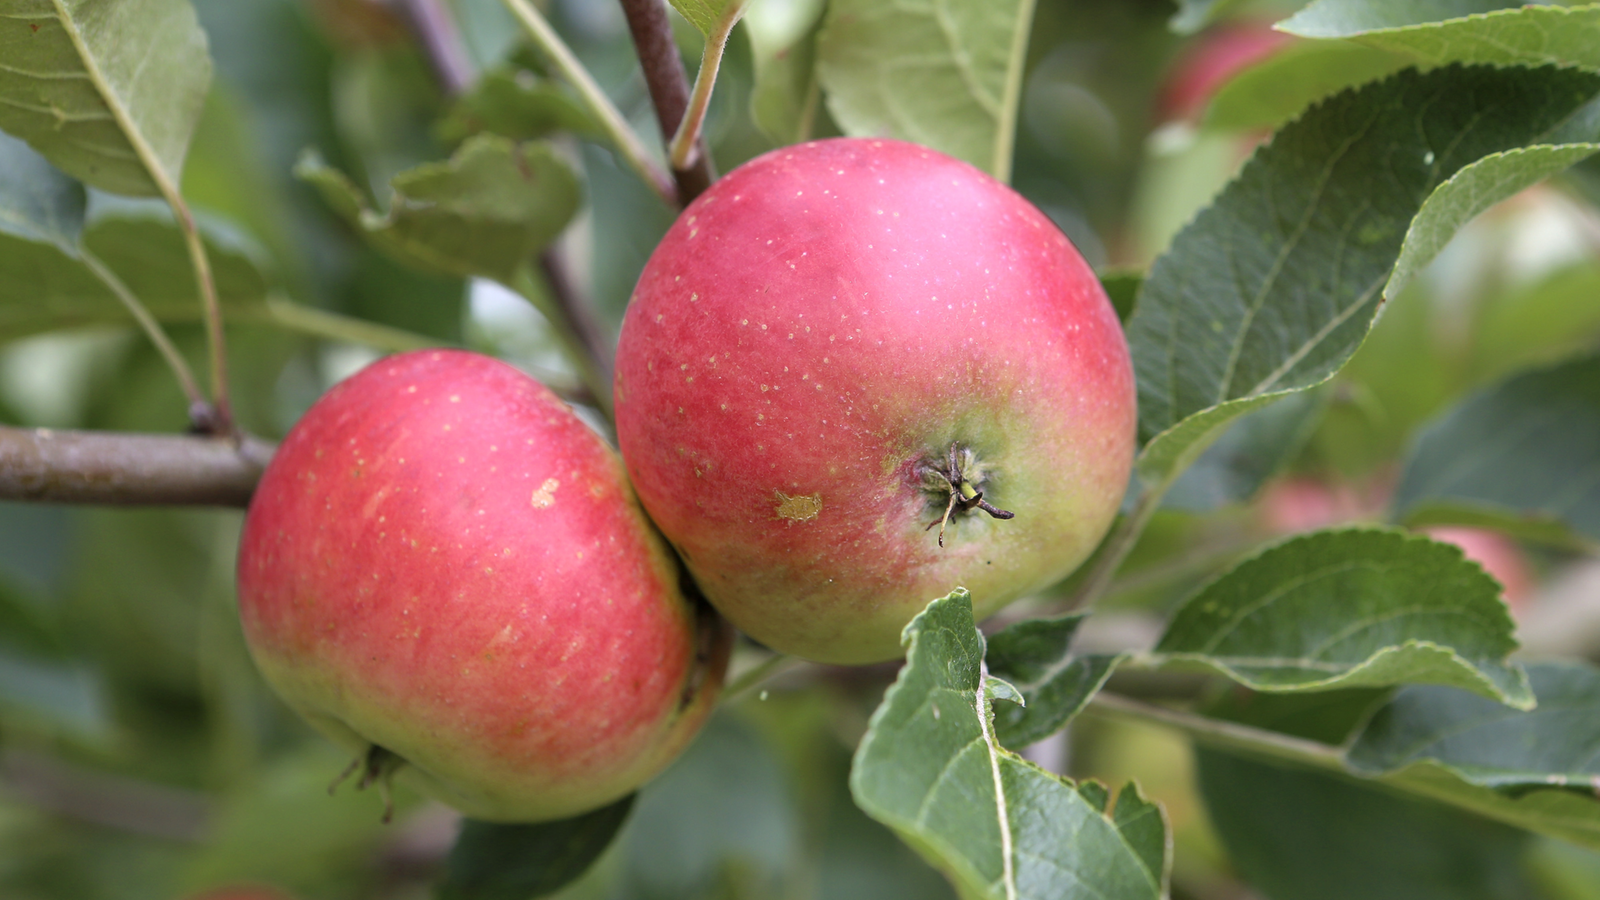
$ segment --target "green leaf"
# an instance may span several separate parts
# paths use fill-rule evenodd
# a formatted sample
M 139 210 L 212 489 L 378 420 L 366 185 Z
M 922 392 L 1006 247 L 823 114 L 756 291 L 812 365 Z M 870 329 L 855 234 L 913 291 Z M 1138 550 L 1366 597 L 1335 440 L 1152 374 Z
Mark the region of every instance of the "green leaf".
M 1596 779 L 1600 779 L 1600 672 L 1591 666 L 1565 663 L 1530 664 L 1527 672 L 1539 706 L 1529 711 L 1516 710 L 1465 692 L 1440 687 L 1416 686 L 1403 689 L 1375 713 L 1347 754 L 1352 770 L 1370 776 L 1391 772 L 1421 760 L 1436 763 L 1469 783 L 1515 794 L 1527 790 L 1570 790 L 1595 803 L 1596 816 L 1600 816 L 1600 800 L 1594 795 Z
M 1425 430 L 1407 460 L 1394 501 L 1397 516 L 1414 517 L 1432 507 L 1463 507 L 1516 518 L 1559 522 L 1600 542 L 1600 475 L 1595 448 L 1600 447 L 1600 354 L 1590 354 L 1547 368 L 1520 374 L 1467 399 Z
M 904 3 L 893 0 L 832 0 L 818 42 L 818 77 L 826 92 L 829 112 L 849 136 L 888 136 L 923 144 L 974 164 L 1003 181 L 1009 180 L 1019 98 L 1034 0 L 992 0 L 983 4 L 955 3 L 944 0 Z
M 1040 741 L 1064 727 L 1070 719 L 1078 714 L 1106 681 L 1114 668 L 1127 654 L 1074 656 L 1069 653 L 1070 642 L 1087 613 L 1076 613 L 1052 619 L 1025 620 L 1010 626 L 989 638 L 986 660 L 995 675 L 1013 684 L 1027 701 L 1026 706 L 1014 705 L 1000 707 L 994 710 L 994 725 L 997 738 L 1006 747 L 1021 747 Z
M 183 236 L 163 204 L 154 201 L 132 203 L 98 195 L 80 241 L 136 294 L 153 316 L 164 321 L 198 321 L 202 312 Z M 132 324 L 126 308 L 78 257 L 75 248 L 14 237 L 0 228 L 0 340 L 88 324 Z M 218 223 L 201 219 L 201 228 L 223 310 L 238 312 L 260 308 L 271 285 L 253 248 Z
M 1237 871 L 1264 896 L 1279 900 L 1485 900 L 1537 896 L 1525 876 L 1520 860 L 1530 838 L 1525 832 L 1345 777 L 1273 765 L 1210 749 L 1196 751 L 1196 774 L 1208 816 Z
M 547 896 L 579 877 L 610 844 L 633 807 L 634 794 L 615 803 L 570 819 L 532 824 L 503 824 L 466 820 L 449 856 L 445 876 L 438 893 L 441 900 L 519 900 Z
M 963 589 L 934 601 L 906 627 L 907 662 L 874 715 L 856 753 L 851 774 L 852 794 L 864 812 L 894 829 L 905 841 L 954 881 L 964 897 L 1075 899 L 1079 898 L 1155 898 L 1165 896 L 1168 841 L 1163 813 L 1129 784 L 1108 812 L 1103 787 L 1074 785 L 1021 759 L 998 744 L 985 692 L 984 639 L 973 624 L 970 597 Z M 1096 789 L 1101 802 L 1089 802 Z
M 1401 789 L 1433 797 L 1538 832 L 1600 849 L 1600 804 L 1594 788 L 1600 767 L 1600 673 L 1588 665 L 1549 663 L 1530 665 L 1527 672 L 1540 705 L 1532 711 L 1516 711 L 1463 692 L 1423 686 L 1405 688 L 1375 714 L 1348 752 L 1351 770 Z
M 1365 45 L 1402 53 L 1419 63 L 1430 66 L 1456 62 L 1527 65 L 1557 64 L 1600 68 L 1600 7 L 1593 4 L 1572 8 L 1546 4 L 1524 4 L 1507 0 L 1430 0 L 1426 2 L 1372 2 L 1368 0 L 1320 0 L 1277 26 L 1283 31 L 1311 38 L 1351 39 Z
M 0 128 L 24 139 L 60 169 L 90 185 L 115 193 L 147 196 L 162 193 L 161 183 L 176 193 L 188 144 L 202 108 L 212 72 L 206 39 L 187 0 L 15 0 L 0 23 Z
M 468 140 L 447 163 L 430 163 L 401 173 L 392 180 L 393 194 L 386 215 L 371 209 L 355 184 L 312 152 L 302 156 L 295 174 L 316 186 L 333 209 L 357 225 L 374 246 L 409 266 L 438 273 L 491 278 L 509 283 L 518 268 L 558 235 L 578 209 L 581 189 L 572 170 L 546 143 L 517 144 L 500 137 L 481 135 Z
M 1458 548 L 1393 530 L 1351 529 L 1313 533 L 1283 542 L 1242 563 L 1200 590 L 1180 607 L 1154 651 L 1157 661 L 1195 666 L 1223 674 L 1254 689 L 1266 691 L 1313 691 L 1417 682 L 1458 686 L 1523 710 L 1535 703 L 1522 669 L 1506 659 L 1516 647 L 1512 622 L 1495 583 L 1477 564 L 1466 561 Z
M 1159 484 L 1190 461 L 1235 418 L 1282 395 L 1321 383 L 1345 363 L 1367 333 L 1398 259 L 1410 267 L 1423 263 L 1467 213 L 1549 172 L 1555 156 L 1565 160 L 1593 151 L 1600 126 L 1594 119 L 1600 77 L 1577 71 L 1454 66 L 1426 73 L 1409 71 L 1326 100 L 1283 129 L 1247 163 L 1238 178 L 1175 239 L 1170 250 L 1156 261 L 1127 329 L 1140 389 L 1141 435 L 1149 441 L 1138 462 L 1142 478 Z M 1446 183 L 1466 166 L 1502 154 L 1457 182 Z M 1529 154 L 1506 153 L 1525 147 L 1540 148 Z
M 817 100 L 816 71 L 816 36 L 825 6 L 825 0 L 792 0 L 786 3 L 754 2 L 742 20 L 751 43 L 754 68 L 750 105 L 752 119 L 764 134 L 781 144 L 793 143 L 808 136 Z
M 485 131 L 520 142 L 546 137 L 555 132 L 565 131 L 597 139 L 604 133 L 584 106 L 557 83 L 536 76 L 525 69 L 503 66 L 483 74 L 470 90 L 458 100 L 436 128 L 441 139 L 454 143 Z

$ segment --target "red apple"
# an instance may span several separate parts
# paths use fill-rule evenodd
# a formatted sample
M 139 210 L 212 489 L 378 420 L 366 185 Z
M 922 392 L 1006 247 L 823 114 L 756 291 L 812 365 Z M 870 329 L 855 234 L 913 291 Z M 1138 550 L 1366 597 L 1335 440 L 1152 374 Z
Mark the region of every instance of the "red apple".
M 1112 520 L 1125 490 L 1134 444 L 1135 392 L 1128 352 L 1119 323 L 1094 273 L 1050 220 L 1007 187 L 971 166 L 918 145 L 886 140 L 836 139 L 785 148 L 755 159 L 720 180 L 681 215 L 645 267 L 622 326 L 615 386 L 619 448 L 646 509 L 678 549 L 707 596 L 742 630 L 777 650 L 829 663 L 864 663 L 898 656 L 901 628 L 930 600 L 961 584 L 971 589 L 979 616 L 1064 577 L 1092 550 Z
M 1165 79 L 1158 101 L 1158 114 L 1162 121 L 1181 118 L 1198 119 L 1214 95 L 1231 79 L 1246 69 L 1267 59 L 1296 39 L 1291 35 L 1273 30 L 1270 21 L 1244 21 L 1218 26 L 1207 31 L 1178 59 Z
M 676 562 L 640 510 L 614 453 L 548 390 L 503 362 L 460 351 L 424 351 L 383 359 L 327 392 L 290 432 L 262 478 L 245 522 L 238 566 L 240 611 L 247 640 L 262 673 L 288 704 L 324 733 L 367 763 L 369 779 L 387 772 L 476 819 L 535 822 L 573 815 L 622 797 L 663 768 L 688 742 L 711 709 L 727 659 L 726 629 L 683 594 Z

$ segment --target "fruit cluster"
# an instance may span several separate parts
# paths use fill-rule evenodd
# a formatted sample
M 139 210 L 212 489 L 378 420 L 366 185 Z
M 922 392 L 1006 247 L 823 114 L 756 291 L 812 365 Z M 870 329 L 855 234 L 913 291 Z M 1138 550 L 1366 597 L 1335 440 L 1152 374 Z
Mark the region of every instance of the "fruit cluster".
M 625 795 L 659 771 L 687 744 L 717 699 L 731 634 L 699 594 L 748 635 L 776 650 L 827 663 L 869 663 L 898 655 L 900 629 L 931 598 L 965 584 L 983 615 L 1065 576 L 1092 550 L 1114 516 L 1126 483 L 1134 442 L 1134 385 L 1119 323 L 1093 273 L 1053 223 L 1016 193 L 968 165 L 910 143 L 840 139 L 781 149 L 736 169 L 689 206 L 647 263 L 622 326 L 615 389 L 620 458 L 546 389 L 501 362 L 460 351 L 427 351 L 386 358 L 332 389 L 292 429 L 262 480 L 246 521 L 239 563 L 241 618 L 258 667 L 293 708 L 360 759 L 370 780 L 394 776 L 478 819 L 528 822 L 573 815 Z

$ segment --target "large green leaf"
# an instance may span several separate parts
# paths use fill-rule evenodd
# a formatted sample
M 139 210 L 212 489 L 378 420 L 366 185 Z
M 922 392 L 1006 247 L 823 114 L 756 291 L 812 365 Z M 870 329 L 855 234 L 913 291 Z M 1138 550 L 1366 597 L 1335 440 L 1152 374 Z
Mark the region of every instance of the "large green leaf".
M 1154 652 L 1157 660 L 1219 672 L 1259 691 L 1309 691 L 1418 682 L 1458 686 L 1524 710 L 1535 703 L 1523 671 L 1506 659 L 1516 647 L 1512 623 L 1496 583 L 1456 547 L 1391 530 L 1351 529 L 1315 533 L 1291 539 L 1248 559 L 1197 592 L 1177 611 Z
M 1528 666 L 1529 679 L 1539 702 L 1537 708 L 1523 712 L 1455 689 L 1419 685 L 1403 689 L 1375 713 L 1347 754 L 1352 770 L 1371 776 L 1397 770 L 1415 762 L 1430 760 L 1470 783 L 1515 794 L 1529 790 L 1563 789 L 1576 792 L 1595 804 L 1600 817 L 1600 800 L 1593 791 L 1600 776 L 1600 671 L 1584 664 L 1546 663 Z
M 991 0 L 982 4 L 942 0 L 832 0 L 818 42 L 818 76 L 826 92 L 829 112 L 848 135 L 889 136 L 920 143 L 967 161 L 1003 180 L 1009 180 L 1020 90 L 1034 0 Z
M 518 268 L 558 235 L 578 209 L 581 191 L 572 170 L 546 143 L 515 144 L 501 137 L 482 135 L 469 139 L 447 163 L 428 163 L 393 178 L 393 194 L 386 214 L 372 209 L 352 181 L 310 152 L 296 166 L 297 175 L 315 185 L 334 209 L 357 225 L 374 245 L 405 264 L 428 271 L 464 276 L 475 275 L 510 282 Z
M 150 195 L 162 193 L 159 182 L 177 189 L 188 144 L 201 111 L 210 80 L 211 64 L 205 37 L 187 0 L 12 0 L 0 23 L 0 128 L 26 140 L 63 171 L 91 185 L 117 194 Z
M 634 794 L 620 801 L 573 818 L 534 824 L 507 824 L 465 821 L 449 857 L 445 878 L 438 891 L 439 900 L 528 900 L 549 895 L 581 875 L 611 842 L 632 809 Z
M 1351 770 L 1389 785 L 1467 808 L 1495 819 L 1600 849 L 1600 804 L 1594 788 L 1600 767 L 1600 675 L 1592 667 L 1567 664 L 1530 665 L 1529 676 L 1540 705 L 1532 711 L 1517 711 L 1460 691 L 1424 686 L 1405 688 L 1375 714 L 1347 754 Z
M 719 19 L 733 7 L 746 4 L 750 0 L 669 0 L 672 6 L 704 35 L 709 35 L 716 29 Z
M 1064 727 L 1091 699 L 1126 655 L 1095 655 L 1075 656 L 1069 653 L 1070 642 L 1087 613 L 1078 613 L 1051 619 L 1024 620 L 989 637 L 986 659 L 994 675 L 1014 685 L 1026 699 L 1026 706 L 1009 703 L 993 711 L 997 739 L 1007 747 L 1021 747 L 1042 740 Z
M 1426 2 L 1372 2 L 1368 0 L 1320 0 L 1277 26 L 1282 30 L 1305 37 L 1350 39 L 1365 45 L 1401 53 L 1426 66 L 1457 62 L 1530 65 L 1555 64 L 1600 68 L 1600 5 L 1592 4 L 1571 8 L 1547 4 L 1527 4 L 1497 0 L 1430 0 Z
M 1168 842 L 1163 814 L 1130 784 L 1108 808 L 1105 788 L 1091 782 L 1079 786 L 1028 763 L 999 745 L 994 730 L 990 699 L 1018 697 L 1014 688 L 984 672 L 984 638 L 973 624 L 970 596 L 962 589 L 935 601 L 905 628 L 908 661 L 872 718 L 852 764 L 851 789 L 857 803 L 866 813 L 891 827 L 969 897 L 1068 900 L 1075 898 L 1157 898 L 1165 895 Z
M 1144 479 L 1161 484 L 1236 417 L 1279 396 L 1323 381 L 1346 362 L 1367 332 L 1383 298 L 1382 290 L 1402 257 L 1409 269 L 1424 262 L 1471 213 L 1549 173 L 1557 162 L 1568 162 L 1596 149 L 1598 76 L 1578 71 L 1454 66 L 1425 73 L 1409 71 L 1326 100 L 1286 127 L 1248 162 L 1237 179 L 1175 239 L 1171 249 L 1156 261 L 1127 327 L 1140 389 L 1141 435 L 1149 441 L 1138 464 Z M 1487 157 L 1495 157 L 1457 180 L 1453 176 Z
M 1407 460 L 1394 502 L 1397 515 L 1441 514 L 1431 508 L 1457 508 L 1509 518 L 1556 520 L 1600 542 L 1600 472 L 1596 448 L 1600 448 L 1600 354 L 1590 354 L 1547 368 L 1520 374 L 1464 401 L 1424 432 Z

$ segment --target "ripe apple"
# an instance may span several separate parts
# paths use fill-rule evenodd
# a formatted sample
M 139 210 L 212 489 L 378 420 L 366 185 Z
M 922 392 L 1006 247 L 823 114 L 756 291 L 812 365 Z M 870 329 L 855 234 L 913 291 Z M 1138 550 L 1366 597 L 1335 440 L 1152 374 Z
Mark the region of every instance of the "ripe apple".
M 1094 273 L 1050 220 L 1010 189 L 967 164 L 914 144 L 887 140 L 833 139 L 779 149 L 732 171 L 685 210 L 648 261 L 623 322 L 615 387 L 619 447 L 645 508 L 681 554 L 708 598 L 742 630 L 777 650 L 828 663 L 863 663 L 895 657 L 902 628 L 931 599 L 964 584 L 981 616 L 1067 575 L 1093 549 L 1115 514 L 1127 483 L 1135 434 L 1135 394 L 1128 351 L 1119 323 Z
M 727 659 L 727 631 L 708 608 L 685 597 L 676 561 L 641 512 L 614 453 L 547 389 L 504 363 L 474 353 L 420 351 L 380 360 L 332 389 L 305 414 L 275 454 L 255 494 L 245 522 L 238 565 L 239 601 L 245 635 L 261 672 L 290 706 L 366 765 L 366 780 L 396 777 L 474 818 L 502 821 L 539 821 L 577 814 L 625 795 L 661 769 L 690 741 L 712 707 Z

